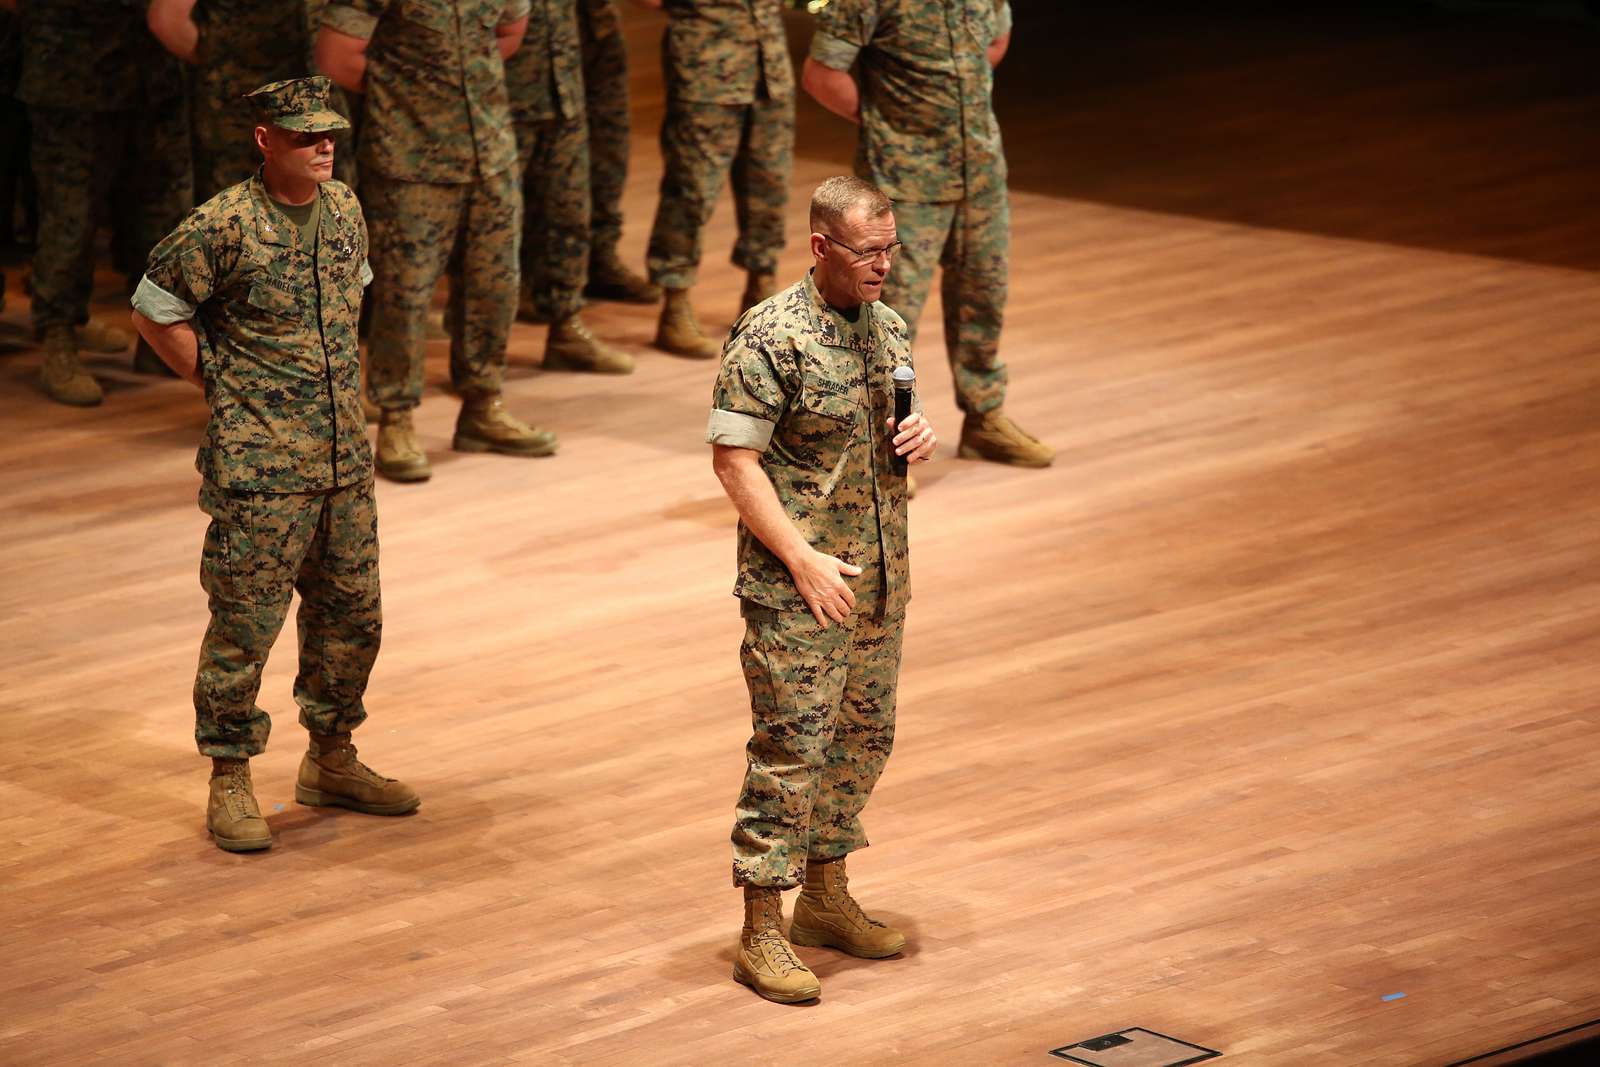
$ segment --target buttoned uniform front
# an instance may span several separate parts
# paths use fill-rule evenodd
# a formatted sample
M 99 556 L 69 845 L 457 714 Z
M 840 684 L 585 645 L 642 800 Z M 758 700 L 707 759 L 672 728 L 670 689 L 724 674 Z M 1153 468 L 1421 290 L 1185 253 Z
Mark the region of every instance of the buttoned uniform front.
M 855 169 L 892 199 L 902 255 L 885 283 L 882 299 L 902 313 L 914 336 L 935 268 L 940 267 L 946 343 L 958 403 L 964 412 L 979 414 L 1001 407 L 1005 394 L 1007 373 L 998 351 L 1008 285 L 1009 213 L 1003 140 L 992 106 L 993 74 L 986 52 L 991 42 L 1012 30 L 1011 6 L 1002 0 L 833 0 L 819 12 L 809 55 L 821 65 L 841 72 L 856 67 L 860 87 L 861 123 Z
M 812 548 L 863 568 L 862 576 L 847 579 L 857 600 L 845 622 L 819 626 L 781 560 L 740 523 L 735 588 L 747 626 L 740 657 L 751 698 L 753 730 L 733 834 L 734 884 L 788 887 L 802 882 L 807 859 L 835 859 L 867 845 L 859 817 L 892 747 L 901 638 L 910 593 L 905 479 L 891 472 L 893 369 L 912 364 L 903 320 L 883 303 L 863 304 L 855 323 L 825 303 L 810 277 L 742 315 L 728 339 L 714 393 L 706 439 L 714 444 L 755 450 L 786 514 Z
M 524 211 L 521 256 L 522 284 L 542 318 L 555 322 L 579 310 L 589 262 L 591 210 L 589 136 L 583 63 L 576 0 L 535 0 L 527 37 L 506 64 L 506 78 L 522 171 Z
M 457 391 L 470 398 L 500 393 L 506 346 L 517 300 L 522 199 L 509 100 L 496 28 L 529 15 L 529 0 L 337 0 L 323 10 L 323 26 L 366 41 L 366 100 L 359 154 L 363 197 L 372 231 L 373 306 L 369 342 L 369 388 L 378 405 L 391 411 L 414 408 L 422 398 L 427 315 L 437 279 L 449 267 L 459 307 L 452 316 L 451 377 Z
M 360 401 L 356 326 L 367 270 L 367 239 L 361 208 L 349 188 L 332 180 L 318 187 L 316 234 L 306 236 L 268 194 L 260 174 L 197 207 L 156 249 L 132 301 L 136 310 L 156 323 L 190 322 L 199 341 L 200 365 L 211 415 L 197 460 L 201 508 L 211 516 L 200 569 L 211 613 L 195 681 L 196 739 L 203 755 L 245 759 L 264 750 L 271 720 L 256 703 L 263 667 L 297 589 L 303 598 L 298 617 L 300 668 L 294 687 L 302 724 L 320 734 L 349 731 L 366 718 L 361 699 L 382 636 L 371 456 Z
M 145 28 L 143 4 L 134 0 L 50 0 L 24 4 L 20 18 L 22 62 L 16 95 L 28 108 L 31 131 L 31 158 L 38 189 L 38 246 L 34 256 L 32 317 L 35 333 L 87 323 L 93 278 L 95 225 L 108 198 L 114 198 L 115 246 L 130 263 L 118 263 L 133 275 L 148 253 L 193 204 L 189 120 L 179 62 L 162 50 Z
M 731 168 L 739 234 L 731 257 L 735 265 L 752 272 L 773 273 L 784 242 L 783 217 L 793 159 L 794 129 L 794 79 L 778 0 L 664 0 L 669 21 L 663 41 L 663 71 L 667 84 L 667 108 L 661 132 L 664 166 L 659 203 L 647 254 L 651 281 L 675 290 L 692 286 L 703 250 L 702 233 Z

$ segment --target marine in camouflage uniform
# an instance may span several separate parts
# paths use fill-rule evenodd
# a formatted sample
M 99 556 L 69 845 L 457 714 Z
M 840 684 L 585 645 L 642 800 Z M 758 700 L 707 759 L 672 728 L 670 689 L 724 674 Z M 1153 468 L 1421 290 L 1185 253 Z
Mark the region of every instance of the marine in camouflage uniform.
M 749 771 L 736 811 L 733 876 L 735 884 L 786 887 L 800 884 L 808 856 L 834 860 L 867 844 L 858 818 L 892 745 L 901 628 L 910 594 L 904 478 L 889 476 L 890 448 L 883 421 L 893 413 L 893 368 L 912 364 L 904 321 L 884 303 L 866 305 L 854 324 L 824 302 L 810 276 L 745 313 L 729 336 L 714 392 L 707 442 L 757 450 L 785 512 L 811 547 L 864 569 L 852 583 L 857 605 L 843 624 L 820 627 L 781 560 L 741 523 L 738 530 L 736 595 L 747 627 L 741 658 L 751 694 L 756 731 L 748 749 Z
M 256 703 L 266 659 L 298 590 L 299 670 L 293 687 L 301 724 L 314 736 L 309 764 L 338 752 L 354 760 L 347 735 L 367 718 L 362 699 L 379 647 L 382 624 L 372 458 L 360 403 L 356 324 L 364 287 L 371 279 L 363 213 L 352 190 L 336 180 L 321 183 L 301 229 L 289 209 L 271 196 L 260 172 L 197 207 L 154 251 L 132 302 L 136 312 L 161 327 L 186 322 L 196 337 L 210 419 L 195 463 L 201 475 L 200 507 L 210 516 L 200 574 L 212 615 L 201 648 L 194 690 L 198 751 L 220 762 L 212 800 L 234 828 L 247 821 L 254 833 L 230 834 L 207 813 L 219 846 L 239 852 L 271 845 L 257 808 L 252 821 L 238 807 L 250 781 L 240 764 L 265 750 L 271 719 Z M 319 77 L 266 85 L 250 97 L 263 120 L 295 131 L 324 132 L 348 126 L 327 104 L 328 79 Z M 376 800 L 367 807 L 319 795 L 316 769 L 303 764 L 296 797 L 305 803 L 336 803 L 388 815 L 418 804 L 410 789 L 367 772 Z
M 617 373 L 632 372 L 634 359 L 595 338 L 581 320 L 582 292 L 589 270 L 591 213 L 589 139 L 576 0 L 535 0 L 523 45 L 506 61 L 506 80 L 523 177 L 524 220 L 522 234 L 520 315 L 528 320 L 551 324 L 544 356 L 544 368 Z
M 732 836 L 734 885 L 744 887 L 746 915 L 734 977 L 773 1001 L 790 1002 L 816 997 L 821 986 L 791 952 L 779 929 L 781 889 L 805 883 L 790 936 L 797 944 L 828 944 L 863 957 L 890 956 L 904 947 L 904 936 L 866 917 L 845 889 L 843 859 L 868 843 L 859 819 L 893 744 L 897 682 L 909 584 L 906 478 L 894 472 L 894 369 L 911 366 L 910 345 L 902 318 L 881 302 L 863 302 L 858 290 L 842 288 L 831 257 L 846 253 L 814 237 L 818 268 L 801 282 L 756 305 L 735 324 L 724 351 L 706 434 L 719 476 L 740 510 L 735 588 L 746 627 L 740 657 L 751 700 L 753 728 Z M 853 607 L 823 610 L 824 593 L 792 547 L 838 573 L 854 598 Z M 770 528 L 777 512 L 763 512 L 764 479 L 791 531 Z M 878 215 L 887 218 L 887 203 L 875 193 Z
M 629 161 L 631 126 L 627 52 L 615 0 L 578 0 L 579 31 L 583 60 L 583 79 L 589 131 L 589 167 L 591 206 L 589 276 L 584 295 L 599 299 L 651 304 L 660 299 L 660 290 L 622 264 L 618 251 L 623 222 L 621 204 Z
M 733 263 L 749 273 L 741 310 L 770 295 L 778 257 L 784 243 L 783 220 L 793 159 L 794 131 L 794 80 L 778 0 L 664 0 L 669 20 L 663 42 L 663 67 L 668 102 L 661 132 L 664 172 L 647 257 L 650 280 L 667 291 L 656 344 L 670 352 L 697 358 L 715 358 L 720 348 L 702 334 L 686 299 L 701 260 L 703 231 L 726 179 L 731 175 L 739 234 L 732 256 Z
M 398 481 L 421 481 L 432 471 L 414 435 L 410 413 L 422 400 L 427 313 L 437 280 L 447 269 L 452 274 L 450 379 L 464 400 L 452 445 L 456 450 L 544 456 L 556 451 L 555 435 L 528 427 L 508 414 L 500 398 L 506 345 L 517 302 L 522 205 L 516 146 L 497 31 L 527 19 L 529 0 L 335 0 L 323 10 L 323 29 L 365 42 L 365 112 L 359 149 L 363 200 L 372 230 L 373 306 L 368 355 L 369 390 L 382 412 L 376 461 L 379 473 Z
M 1054 453 L 1014 424 L 1003 411 L 1008 374 L 998 350 L 1007 292 L 1009 261 L 1009 210 L 1002 136 L 992 106 L 993 71 L 987 49 L 1011 32 L 1012 11 L 1007 0 L 832 0 L 817 13 L 810 59 L 835 73 L 858 67 L 861 128 L 855 170 L 892 197 L 903 255 L 882 296 L 904 316 L 914 336 L 935 268 L 940 266 L 946 344 L 958 405 L 965 414 L 960 455 L 1028 466 L 1047 466 Z
M 181 73 L 176 62 L 162 51 L 145 28 L 143 0 L 52 0 L 27 3 L 22 10 L 22 69 L 16 97 L 29 107 L 33 169 L 39 196 L 38 240 L 33 265 L 32 327 L 46 350 L 40 385 L 55 401 L 80 406 L 98 404 L 103 397 L 100 387 L 78 362 L 78 329 L 89 323 L 96 226 L 114 189 L 121 195 L 114 221 L 119 232 L 117 243 L 139 262 L 193 204 L 189 130 Z M 91 347 L 113 350 L 126 347 L 133 339 L 122 331 L 96 330 Z

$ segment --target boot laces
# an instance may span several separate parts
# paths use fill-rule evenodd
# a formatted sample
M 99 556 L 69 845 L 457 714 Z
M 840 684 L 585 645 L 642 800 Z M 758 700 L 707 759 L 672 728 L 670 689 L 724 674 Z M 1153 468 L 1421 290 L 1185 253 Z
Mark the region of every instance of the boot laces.
M 842 871 L 837 874 L 837 880 L 832 894 L 833 902 L 839 910 L 847 916 L 852 922 L 869 927 L 885 928 L 885 924 L 868 916 L 855 898 L 850 894 L 846 875 Z
M 779 929 L 767 928 L 757 932 L 752 939 L 752 945 L 762 947 L 773 962 L 785 971 L 799 970 L 804 966 L 793 951 L 791 946 Z
M 224 798 L 230 814 L 235 818 L 250 817 L 251 781 L 247 770 L 241 766 L 230 769 L 220 776 L 224 779 Z
M 330 757 L 329 763 L 352 775 L 363 778 L 370 783 L 379 785 L 388 783 L 391 779 L 379 774 L 359 760 L 355 746 L 351 742 L 345 741 L 324 755 Z

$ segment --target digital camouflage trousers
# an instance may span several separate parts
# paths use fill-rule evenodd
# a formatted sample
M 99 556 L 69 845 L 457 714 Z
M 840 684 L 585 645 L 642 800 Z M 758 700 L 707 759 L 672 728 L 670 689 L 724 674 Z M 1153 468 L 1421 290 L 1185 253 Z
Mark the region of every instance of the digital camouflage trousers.
M 269 714 L 256 704 L 263 668 L 285 620 L 294 592 L 302 596 L 297 618 L 299 669 L 293 686 L 301 724 L 312 732 L 327 734 L 352 730 L 367 717 L 362 700 L 379 647 L 382 627 L 376 509 L 371 480 L 314 494 L 228 491 L 208 481 L 201 484 L 200 507 L 211 517 L 202 554 L 201 583 L 208 596 L 211 618 L 201 648 L 194 690 L 197 744 L 203 756 L 249 758 L 264 751 L 271 726 Z

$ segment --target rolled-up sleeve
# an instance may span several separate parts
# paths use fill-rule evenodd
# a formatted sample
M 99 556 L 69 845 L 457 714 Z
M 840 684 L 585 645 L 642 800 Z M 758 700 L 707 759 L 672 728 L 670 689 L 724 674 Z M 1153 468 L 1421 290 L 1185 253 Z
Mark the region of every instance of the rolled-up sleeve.
M 196 305 L 187 302 L 163 289 L 146 274 L 140 281 L 131 300 L 132 307 L 147 319 L 158 324 L 165 325 L 192 319 L 197 309 Z
M 713 404 L 707 426 L 706 439 L 708 443 L 750 449 L 762 453 L 769 447 L 776 425 L 788 402 L 782 380 L 767 353 L 736 335 L 728 344 L 713 392 Z
M 132 307 L 154 323 L 167 324 L 191 319 L 199 306 L 212 295 L 218 274 L 216 262 L 196 212 L 187 218 L 151 252 L 147 270 L 132 298 Z
M 836 70 L 848 70 L 855 61 L 860 51 L 870 43 L 875 32 L 878 18 L 877 0 L 834 0 L 816 15 L 816 29 L 810 47 L 810 57 L 820 65 Z
M 500 21 L 502 25 L 514 22 L 531 15 L 531 0 L 507 0 Z
M 1013 12 L 1009 0 L 1005 0 L 998 9 L 997 22 L 997 37 L 1002 37 L 1011 32 L 1013 27 Z

